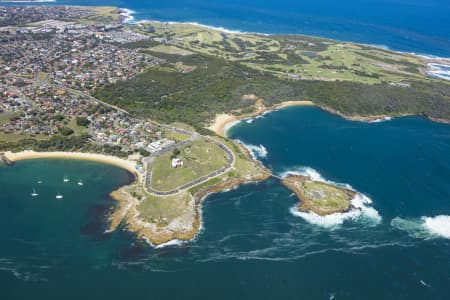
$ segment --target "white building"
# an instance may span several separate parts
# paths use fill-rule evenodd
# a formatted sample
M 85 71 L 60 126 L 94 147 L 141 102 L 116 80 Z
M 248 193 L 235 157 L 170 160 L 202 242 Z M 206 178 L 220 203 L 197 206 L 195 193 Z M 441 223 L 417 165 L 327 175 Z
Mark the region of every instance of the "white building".
M 172 161 L 171 166 L 172 164 L 172 168 L 182 167 L 183 165 L 183 161 L 179 158 L 173 158 Z

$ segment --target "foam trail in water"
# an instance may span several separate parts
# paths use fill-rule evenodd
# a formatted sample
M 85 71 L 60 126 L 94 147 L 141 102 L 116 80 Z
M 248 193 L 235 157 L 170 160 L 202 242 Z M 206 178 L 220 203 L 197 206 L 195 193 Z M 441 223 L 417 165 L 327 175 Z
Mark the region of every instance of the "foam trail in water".
M 418 219 L 405 219 L 397 217 L 391 221 L 391 225 L 395 228 L 399 230 L 406 231 L 411 237 L 418 238 L 426 239 L 440 237 L 450 239 L 450 216 L 446 215 L 440 215 L 433 217 L 429 217 L 425 216 Z

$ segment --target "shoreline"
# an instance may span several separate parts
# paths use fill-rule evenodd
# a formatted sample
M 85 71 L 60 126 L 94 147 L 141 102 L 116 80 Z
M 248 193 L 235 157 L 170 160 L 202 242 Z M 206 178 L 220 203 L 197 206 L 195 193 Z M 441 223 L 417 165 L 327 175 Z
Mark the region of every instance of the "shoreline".
M 133 14 L 136 14 L 137 12 L 127 8 L 121 8 L 132 12 L 130 15 L 133 21 L 126 23 L 132 25 L 136 25 L 144 23 L 149 23 L 154 22 L 171 24 L 174 25 L 178 24 L 185 25 L 191 25 L 220 31 L 224 33 L 235 34 L 240 34 L 244 35 L 249 34 L 265 36 L 284 35 L 295 35 L 315 38 L 336 41 L 336 42 L 356 44 L 358 45 L 372 47 L 374 48 L 392 52 L 402 54 L 413 55 L 411 56 L 419 57 L 426 60 L 444 60 L 450 62 L 450 56 L 439 56 L 434 54 L 417 52 L 409 51 L 397 50 L 387 45 L 382 45 L 365 42 L 361 42 L 349 40 L 343 40 L 325 36 L 305 34 L 306 33 L 293 33 L 285 32 L 267 33 L 261 32 L 245 31 L 237 29 L 229 29 L 222 26 L 218 26 L 205 24 L 194 21 L 168 21 L 153 19 L 148 19 L 136 20 Z
M 131 160 L 119 158 L 114 156 L 108 155 L 91 153 L 73 152 L 65 152 L 61 151 L 51 152 L 38 152 L 30 150 L 27 150 L 19 152 L 14 152 L 8 151 L 4 153 L 10 161 L 15 162 L 23 160 L 38 159 L 63 159 L 80 160 L 93 161 L 106 164 L 112 165 L 126 170 L 134 176 L 136 180 L 141 181 L 143 176 L 136 171 L 137 162 Z
M 263 99 L 258 97 L 255 95 L 246 95 L 242 98 L 247 99 L 256 100 L 255 105 L 256 111 L 238 116 L 227 113 L 217 114 L 211 125 L 206 128 L 210 130 L 223 137 L 226 137 L 228 130 L 240 121 L 256 117 L 272 111 L 288 107 L 297 106 L 313 106 L 317 105 L 311 101 L 305 100 L 291 101 L 287 101 L 268 107 L 264 106 Z
M 416 114 L 408 113 L 393 115 L 382 114 L 378 115 L 362 116 L 358 115 L 350 116 L 323 105 L 317 104 L 309 100 L 287 101 L 267 107 L 258 102 L 263 100 L 261 98 L 257 98 L 255 105 L 256 111 L 254 112 L 238 116 L 227 113 L 216 114 L 215 118 L 210 126 L 206 127 L 208 129 L 223 137 L 227 137 L 227 131 L 242 120 L 250 119 L 275 111 L 285 108 L 297 106 L 315 106 L 326 112 L 340 117 L 346 120 L 357 122 L 375 123 L 379 122 L 388 121 L 397 118 L 413 116 L 422 117 L 432 122 L 444 124 L 450 124 L 450 120 L 435 118 L 422 114 Z
M 346 188 L 340 187 L 336 185 L 322 182 L 321 184 L 327 185 L 340 190 L 344 193 L 349 197 L 348 202 L 348 206 L 344 208 L 337 208 L 333 209 L 329 208 L 318 207 L 314 205 L 314 201 L 309 198 L 305 193 L 297 184 L 301 183 L 305 181 L 309 181 L 316 182 L 310 178 L 312 177 L 300 175 L 288 175 L 281 180 L 282 184 L 293 192 L 297 197 L 299 201 L 297 208 L 299 212 L 303 212 L 305 213 L 312 212 L 320 216 L 328 216 L 333 215 L 339 213 L 346 213 L 352 211 L 354 208 L 350 201 L 357 195 L 357 192 Z
M 125 186 L 121 187 L 110 193 L 110 196 L 117 201 L 118 205 L 108 218 L 109 222 L 109 226 L 107 232 L 113 232 L 122 224 L 129 231 L 135 234 L 137 239 L 142 239 L 149 245 L 154 248 L 161 248 L 174 245 L 180 245 L 195 241 L 204 228 L 203 219 L 203 202 L 212 194 L 230 191 L 242 185 L 264 181 L 271 177 L 270 172 L 260 161 L 252 159 L 249 150 L 242 145 L 238 144 L 244 155 L 258 165 L 258 171 L 246 177 L 238 178 L 229 178 L 228 180 L 220 182 L 210 186 L 205 186 L 194 192 L 187 191 L 190 199 L 189 206 L 183 214 L 174 219 L 164 227 L 160 227 L 156 224 L 148 221 L 142 218 L 138 208 L 141 202 L 138 198 L 134 197 L 130 191 L 133 185 L 140 184 L 135 182 Z

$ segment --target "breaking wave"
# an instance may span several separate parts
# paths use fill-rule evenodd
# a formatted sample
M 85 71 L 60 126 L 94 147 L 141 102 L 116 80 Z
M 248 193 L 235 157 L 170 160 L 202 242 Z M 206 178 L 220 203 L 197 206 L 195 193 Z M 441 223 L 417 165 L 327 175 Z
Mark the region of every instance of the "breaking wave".
M 444 238 L 450 239 L 450 216 L 446 215 L 439 215 L 434 217 L 429 217 L 425 216 L 418 219 L 405 219 L 398 217 L 394 218 L 391 222 L 391 226 L 399 230 L 406 231 L 411 237 L 424 239 L 435 238 L 439 237 Z
M 308 176 L 311 180 L 316 181 L 322 182 L 345 188 L 352 190 L 354 190 L 352 186 L 348 184 L 344 183 L 338 183 L 333 181 L 327 180 L 317 171 L 314 169 L 310 167 L 293 167 L 295 168 L 289 170 L 283 171 L 278 174 L 279 177 L 284 178 L 290 175 L 295 175 Z
M 369 121 L 368 123 L 379 123 L 388 121 L 392 120 L 392 117 L 383 117 L 385 118 L 380 118 Z
M 337 213 L 325 216 L 321 216 L 311 212 L 302 212 L 298 211 L 297 206 L 291 208 L 291 213 L 302 218 L 309 223 L 317 225 L 326 228 L 334 228 L 338 227 L 348 220 L 356 221 L 363 220 L 369 225 L 376 225 L 380 223 L 382 219 L 377 210 L 370 206 L 373 202 L 370 198 L 356 191 L 351 185 L 343 183 L 338 183 L 327 180 L 318 172 L 314 169 L 309 167 L 297 167 L 292 170 L 283 171 L 278 175 L 283 178 L 292 175 L 297 175 L 308 176 L 312 180 L 322 182 L 349 189 L 358 193 L 356 195 L 351 202 L 354 208 L 348 212 L 342 213 Z
M 268 152 L 266 148 L 261 144 L 258 146 L 255 145 L 242 143 L 242 145 L 249 149 L 252 156 L 255 160 L 259 158 L 266 158 L 268 154 Z
M 429 76 L 438 78 L 446 80 L 450 80 L 450 63 L 448 64 L 432 63 L 428 63 L 428 67 L 427 74 Z
M 133 15 L 133 14 L 137 13 L 134 11 L 126 8 L 122 8 L 119 10 L 121 10 L 120 14 L 123 18 L 123 23 L 132 24 L 133 24 L 135 19 Z
M 370 206 L 372 204 L 372 200 L 366 196 L 362 194 L 358 193 L 355 197 L 351 202 L 354 207 L 355 208 L 349 211 L 350 212 L 330 214 L 332 215 L 321 216 L 313 212 L 301 212 L 297 210 L 297 205 L 290 209 L 291 213 L 295 216 L 299 216 L 309 223 L 312 224 L 331 229 L 337 228 L 341 225 L 346 221 L 364 221 L 367 225 L 374 226 L 380 223 L 382 219 L 377 210 Z

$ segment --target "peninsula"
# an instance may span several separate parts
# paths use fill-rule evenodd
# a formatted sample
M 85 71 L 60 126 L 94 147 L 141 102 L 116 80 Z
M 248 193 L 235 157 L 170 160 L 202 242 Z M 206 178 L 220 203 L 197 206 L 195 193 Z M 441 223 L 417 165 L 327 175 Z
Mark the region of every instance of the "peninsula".
M 126 15 L 122 9 L 112 7 L 26 6 L 3 6 L 0 24 L 0 149 L 6 161 L 46 157 L 95 160 L 120 166 L 135 174 L 136 181 L 111 193 L 118 205 L 109 218 L 111 232 L 123 225 L 155 246 L 175 240 L 189 240 L 195 237 L 201 226 L 201 203 L 207 195 L 229 189 L 241 184 L 264 180 L 272 176 L 271 172 L 253 158 L 244 146 L 225 137 L 227 124 L 290 105 L 315 105 L 347 118 L 361 120 L 409 115 L 422 115 L 433 120 L 445 122 L 450 121 L 450 83 L 443 79 L 433 77 L 429 67 L 434 64 L 448 64 L 445 60 L 389 51 L 370 46 L 299 35 L 265 35 L 230 32 L 193 24 L 157 22 L 125 23 Z M 294 175 L 281 181 L 301 199 L 299 209 L 323 215 L 355 209 L 350 205 L 355 192 Z

